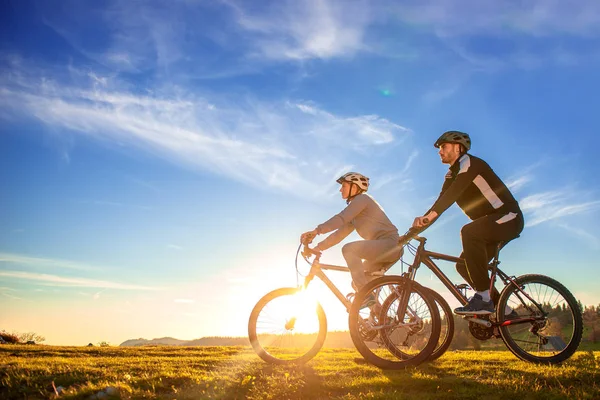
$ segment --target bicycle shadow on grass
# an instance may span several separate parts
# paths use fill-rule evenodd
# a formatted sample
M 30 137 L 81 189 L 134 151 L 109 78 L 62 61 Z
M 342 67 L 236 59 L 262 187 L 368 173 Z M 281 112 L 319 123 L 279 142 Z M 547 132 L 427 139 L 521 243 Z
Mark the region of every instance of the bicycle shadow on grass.
M 583 396 L 587 398 L 594 398 L 600 391 L 594 384 L 597 374 L 592 367 L 583 372 L 575 372 L 573 376 L 568 373 L 557 376 L 548 376 L 548 368 L 563 368 L 559 365 L 549 366 L 538 366 L 539 372 L 523 370 L 522 361 L 516 360 L 512 362 L 489 360 L 482 361 L 473 359 L 473 368 L 456 367 L 451 365 L 445 365 L 444 361 L 436 361 L 400 370 L 380 370 L 389 380 L 389 384 L 401 393 L 407 394 L 418 393 L 431 396 L 449 398 L 478 398 L 495 399 L 518 398 L 579 398 Z M 526 367 L 533 364 L 525 363 Z

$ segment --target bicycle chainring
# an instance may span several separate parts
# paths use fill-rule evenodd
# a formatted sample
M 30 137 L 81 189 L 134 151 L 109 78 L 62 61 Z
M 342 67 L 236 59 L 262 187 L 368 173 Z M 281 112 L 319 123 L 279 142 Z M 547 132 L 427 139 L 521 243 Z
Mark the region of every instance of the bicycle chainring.
M 378 333 L 379 332 L 375 329 L 371 329 L 373 328 L 366 327 L 361 324 L 359 324 L 359 333 L 361 337 L 364 342 L 368 342 L 372 341 L 377 337 Z
M 477 339 L 483 341 L 490 339 L 493 335 L 493 327 L 485 327 L 479 324 L 471 322 L 469 322 L 469 330 L 472 335 L 473 336 Z

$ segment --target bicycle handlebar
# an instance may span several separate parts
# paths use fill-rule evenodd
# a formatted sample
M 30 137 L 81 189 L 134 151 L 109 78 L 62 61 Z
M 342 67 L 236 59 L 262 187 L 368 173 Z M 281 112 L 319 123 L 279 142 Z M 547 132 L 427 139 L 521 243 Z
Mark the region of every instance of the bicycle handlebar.
M 418 236 L 418 235 L 429 227 L 429 225 L 419 228 L 415 228 L 413 227 L 409 228 L 407 232 L 402 236 L 401 237 L 398 243 L 399 246 L 403 246 L 405 245 Z

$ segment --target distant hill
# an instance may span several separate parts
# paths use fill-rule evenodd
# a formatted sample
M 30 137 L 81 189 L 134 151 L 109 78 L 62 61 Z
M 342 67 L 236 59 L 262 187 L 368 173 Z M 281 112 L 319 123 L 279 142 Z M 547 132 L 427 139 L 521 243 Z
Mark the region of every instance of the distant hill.
M 156 338 L 150 340 L 142 338 L 136 339 L 131 339 L 124 342 L 119 345 L 124 347 L 139 346 L 155 345 L 178 346 L 185 346 L 188 341 L 181 340 L 169 337 L 165 337 L 161 338 Z
M 157 338 L 149 340 L 143 338 L 127 340 L 119 345 L 123 347 L 148 346 L 226 346 L 245 345 L 249 345 L 249 341 L 247 337 L 204 337 L 199 339 L 189 340 L 181 340 L 169 337 L 165 337 L 161 338 Z
M 149 340 L 143 338 L 126 340 L 118 346 L 124 347 L 147 346 L 243 346 L 250 345 L 249 341 L 247 337 L 206 337 L 190 340 L 181 340 L 170 337 L 162 337 Z M 328 332 L 324 347 L 335 348 L 350 348 L 354 347 L 348 331 L 335 331 L 333 332 Z

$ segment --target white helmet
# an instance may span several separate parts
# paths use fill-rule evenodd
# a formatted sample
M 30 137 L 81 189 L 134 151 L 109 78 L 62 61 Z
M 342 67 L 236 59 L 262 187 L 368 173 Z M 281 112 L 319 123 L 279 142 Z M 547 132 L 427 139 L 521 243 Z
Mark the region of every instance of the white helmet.
M 336 180 L 337 183 L 341 184 L 344 182 L 348 182 L 356 184 L 362 191 L 367 192 L 369 185 L 369 178 L 359 173 L 355 172 L 348 172 Z

